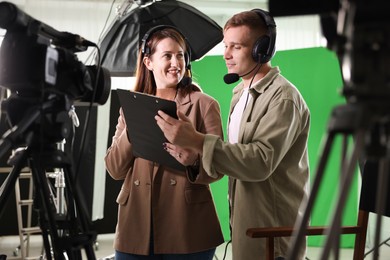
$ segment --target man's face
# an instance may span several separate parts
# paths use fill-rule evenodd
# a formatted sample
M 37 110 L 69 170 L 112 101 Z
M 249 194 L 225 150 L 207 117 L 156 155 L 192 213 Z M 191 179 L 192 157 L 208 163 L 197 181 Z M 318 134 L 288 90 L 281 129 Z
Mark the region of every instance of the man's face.
M 237 27 L 231 27 L 224 31 L 224 37 L 223 41 L 225 46 L 224 57 L 228 71 L 228 73 L 236 73 L 240 75 L 245 74 L 251 70 L 256 64 L 252 57 L 252 50 L 255 40 L 247 26 L 241 26 Z M 251 78 L 251 75 L 246 76 Z

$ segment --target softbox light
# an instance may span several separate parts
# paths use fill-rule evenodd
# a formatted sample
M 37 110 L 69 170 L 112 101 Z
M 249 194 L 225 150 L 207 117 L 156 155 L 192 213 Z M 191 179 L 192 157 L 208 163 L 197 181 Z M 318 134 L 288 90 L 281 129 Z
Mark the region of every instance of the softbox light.
M 158 25 L 169 25 L 177 27 L 186 37 L 191 48 L 191 61 L 199 59 L 220 42 L 223 38 L 222 29 L 216 22 L 195 8 L 182 2 L 173 0 L 163 0 L 154 2 L 150 4 L 142 5 L 137 7 L 113 23 L 99 45 L 101 51 L 102 65 L 110 71 L 112 76 L 132 76 L 135 74 L 138 52 L 142 38 L 147 31 L 151 28 Z

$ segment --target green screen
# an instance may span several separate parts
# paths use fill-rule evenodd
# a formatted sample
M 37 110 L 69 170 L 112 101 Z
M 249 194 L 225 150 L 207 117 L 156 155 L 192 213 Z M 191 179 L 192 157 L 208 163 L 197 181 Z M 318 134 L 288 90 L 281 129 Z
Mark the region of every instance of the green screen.
M 316 171 L 317 162 L 323 153 L 322 146 L 327 134 L 327 128 L 332 109 L 337 105 L 345 103 L 344 98 L 340 93 L 342 88 L 342 78 L 337 57 L 334 53 L 324 48 L 310 48 L 286 51 L 278 51 L 272 61 L 272 66 L 279 66 L 281 73 L 299 89 L 307 103 L 311 113 L 311 127 L 308 145 L 311 176 L 313 182 Z M 222 56 L 208 56 L 192 64 L 194 81 L 200 85 L 204 92 L 217 99 L 221 106 L 222 120 L 226 138 L 226 127 L 233 87 L 237 84 L 227 85 L 223 82 L 223 77 L 227 72 L 224 61 Z M 311 225 L 325 225 L 330 224 L 329 219 L 332 215 L 333 207 L 340 177 L 340 164 L 341 138 L 336 136 L 328 161 L 324 176 L 311 216 Z M 211 185 L 212 191 L 226 241 L 230 239 L 229 222 L 229 214 L 227 196 L 227 176 Z M 357 178 L 355 178 L 347 204 L 344 209 L 343 225 L 355 225 L 357 218 Z M 352 247 L 354 242 L 354 235 L 343 235 L 341 247 Z M 318 246 L 322 245 L 324 237 L 318 236 L 309 237 L 309 246 Z

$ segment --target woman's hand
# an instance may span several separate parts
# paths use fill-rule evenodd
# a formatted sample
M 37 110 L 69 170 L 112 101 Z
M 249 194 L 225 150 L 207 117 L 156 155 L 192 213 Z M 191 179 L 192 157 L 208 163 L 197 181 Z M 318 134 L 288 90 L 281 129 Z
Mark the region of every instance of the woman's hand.
M 164 149 L 179 162 L 183 165 L 186 166 L 190 166 L 194 164 L 194 163 L 198 158 L 198 153 L 194 152 L 193 150 L 187 149 L 182 148 L 178 146 L 176 146 L 170 143 L 164 143 Z

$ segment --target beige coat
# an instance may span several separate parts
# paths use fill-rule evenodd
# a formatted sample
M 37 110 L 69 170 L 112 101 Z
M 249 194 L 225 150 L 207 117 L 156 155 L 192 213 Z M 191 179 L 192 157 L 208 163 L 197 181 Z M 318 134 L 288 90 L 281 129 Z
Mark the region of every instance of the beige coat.
M 190 181 L 186 172 L 175 170 L 141 158 L 133 157 L 131 144 L 128 139 L 122 109 L 120 115 L 111 147 L 108 149 L 105 161 L 108 172 L 115 180 L 125 180 L 117 199 L 119 206 L 118 219 L 114 244 L 115 249 L 122 252 L 145 255 L 149 253 L 150 238 L 152 230 L 154 239 L 154 253 L 159 254 L 178 254 L 199 252 L 214 248 L 224 242 L 222 233 L 210 189 L 208 184 L 220 179 L 222 175 L 211 178 L 204 171 L 201 165 L 199 174 L 194 182 Z M 221 121 L 219 104 L 212 98 L 199 92 L 195 92 L 183 97 L 179 91 L 176 101 L 180 111 L 186 114 L 200 132 L 213 134 L 220 137 L 223 135 Z
M 307 145 L 309 131 L 310 113 L 306 104 L 298 90 L 280 74 L 279 69 L 275 66 L 265 77 L 252 87 L 250 91 L 252 98 L 244 112 L 240 126 L 238 144 L 225 143 L 218 137 L 207 135 L 203 146 L 203 162 L 205 170 L 212 176 L 218 176 L 219 172 L 230 176 L 231 184 L 229 188 L 232 207 L 232 247 L 234 260 L 255 259 L 265 259 L 265 240 L 246 237 L 246 229 L 254 227 L 294 226 L 302 199 L 306 197 L 309 177 L 309 171 Z M 275 256 L 286 256 L 288 248 L 288 238 L 280 238 L 275 240 Z M 240 84 L 234 90 L 231 106 L 231 110 L 238 101 L 244 86 Z M 300 249 L 300 259 L 304 257 L 306 245 Z

